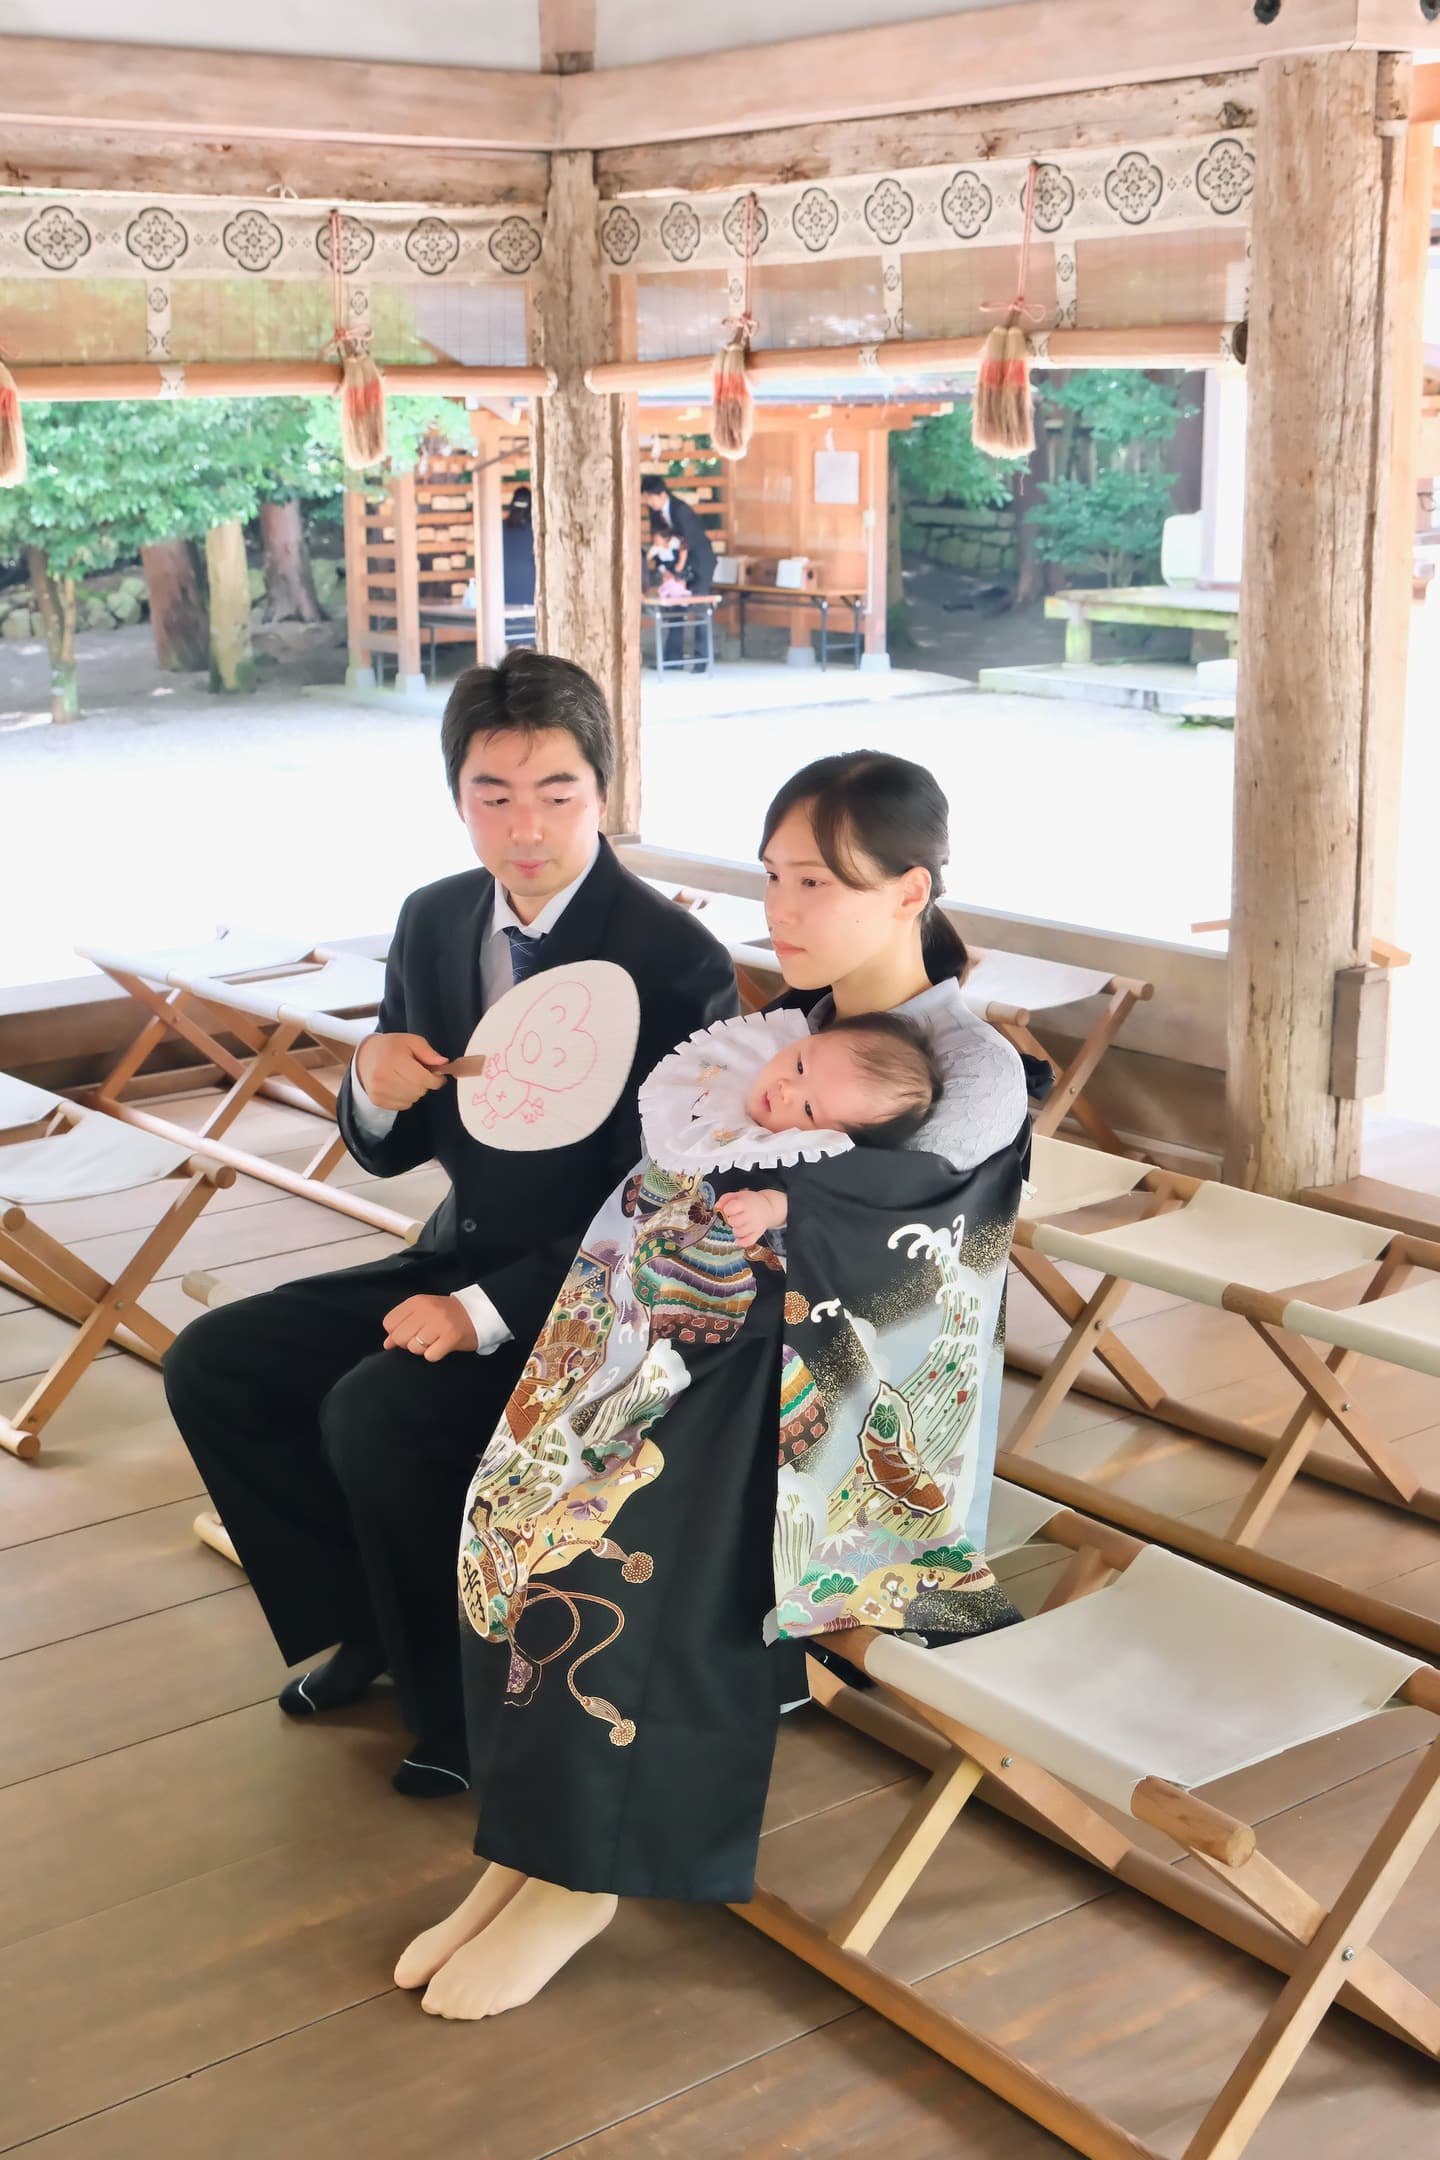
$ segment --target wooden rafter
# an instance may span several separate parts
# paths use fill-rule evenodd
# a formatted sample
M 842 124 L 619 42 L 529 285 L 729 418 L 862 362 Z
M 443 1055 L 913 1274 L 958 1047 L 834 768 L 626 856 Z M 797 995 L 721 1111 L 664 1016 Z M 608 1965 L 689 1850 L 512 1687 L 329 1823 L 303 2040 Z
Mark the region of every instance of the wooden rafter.
M 1013 0 L 1010 5 L 777 43 L 760 48 L 569 74 L 415 65 L 26 37 L 0 38 L 0 122 L 138 133 L 176 141 L 346 142 L 414 149 L 594 149 L 871 119 L 956 103 L 994 103 L 1255 68 L 1266 59 L 1357 47 L 1440 53 L 1440 23 L 1429 24 L 1415 0 L 1288 0 L 1272 25 L 1257 22 L 1252 0 L 1213 0 L 1206 8 L 1136 8 L 1119 0 Z

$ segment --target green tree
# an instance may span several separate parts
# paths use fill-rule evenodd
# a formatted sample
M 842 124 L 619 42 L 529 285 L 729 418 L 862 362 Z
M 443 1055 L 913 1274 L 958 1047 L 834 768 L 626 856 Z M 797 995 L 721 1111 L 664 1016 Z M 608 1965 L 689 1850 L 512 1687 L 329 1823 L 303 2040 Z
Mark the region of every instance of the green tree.
M 77 582 L 84 576 L 138 559 L 143 546 L 160 541 L 195 538 L 232 521 L 247 523 L 263 500 L 338 495 L 345 485 L 337 400 L 178 400 L 27 404 L 24 411 L 29 473 L 24 486 L 0 492 L 0 561 L 26 560 L 50 655 L 53 718 L 73 720 L 79 711 L 74 642 Z M 426 433 L 437 426 L 454 429 L 457 407 L 437 397 L 392 400 L 390 426 L 393 463 L 414 464 Z
M 977 449 L 972 440 L 972 406 L 968 400 L 943 413 L 923 420 L 906 432 L 891 436 L 903 498 L 927 503 L 952 502 L 969 509 L 1000 508 L 1010 501 L 1011 477 L 1020 461 L 998 460 Z
M 1178 377 L 1165 379 L 1137 371 L 1086 370 L 1048 377 L 1037 386 L 1038 445 L 1046 470 L 1025 513 L 1037 556 L 1072 573 L 1099 574 L 1112 586 L 1157 573 L 1164 522 L 1172 511 L 1175 474 L 1166 467 L 1165 452 L 1180 423 L 1195 410 L 1183 402 Z

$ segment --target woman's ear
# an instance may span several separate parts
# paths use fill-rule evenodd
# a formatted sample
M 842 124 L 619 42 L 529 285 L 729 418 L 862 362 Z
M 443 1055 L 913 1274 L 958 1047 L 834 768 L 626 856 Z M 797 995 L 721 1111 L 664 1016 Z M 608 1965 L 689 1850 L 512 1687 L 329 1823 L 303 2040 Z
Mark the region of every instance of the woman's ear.
M 912 919 L 923 913 L 930 901 L 932 890 L 932 880 L 930 872 L 921 866 L 916 866 L 905 873 L 899 882 L 900 912 L 901 919 Z

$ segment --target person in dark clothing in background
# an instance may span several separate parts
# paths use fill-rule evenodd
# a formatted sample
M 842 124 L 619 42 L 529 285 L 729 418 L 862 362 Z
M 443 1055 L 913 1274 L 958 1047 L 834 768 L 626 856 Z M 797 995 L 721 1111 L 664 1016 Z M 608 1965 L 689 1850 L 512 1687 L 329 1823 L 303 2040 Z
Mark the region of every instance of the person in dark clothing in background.
M 675 568 L 694 596 L 708 594 L 714 590 L 715 550 L 702 520 L 691 505 L 671 492 L 665 476 L 647 473 L 641 481 L 642 498 L 653 517 L 662 520 L 680 545 Z M 667 632 L 665 647 L 666 662 L 678 661 L 683 657 L 684 627 L 678 623 Z M 701 663 L 694 662 L 694 672 L 704 672 Z
M 504 604 L 508 608 L 534 609 L 536 581 L 531 489 L 523 484 L 515 488 L 502 524 Z

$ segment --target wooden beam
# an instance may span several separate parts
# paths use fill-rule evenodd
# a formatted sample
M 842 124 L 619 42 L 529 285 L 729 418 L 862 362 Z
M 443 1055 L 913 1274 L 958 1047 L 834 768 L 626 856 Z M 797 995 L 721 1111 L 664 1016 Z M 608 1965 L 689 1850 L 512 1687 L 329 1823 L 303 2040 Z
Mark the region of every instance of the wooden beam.
M 1211 0 L 1207 7 L 1135 6 L 1122 0 L 1017 0 L 1012 4 L 715 54 L 699 64 L 692 55 L 598 72 L 565 80 L 560 107 L 563 145 L 598 149 L 931 110 L 940 102 L 985 103 L 1252 68 L 1275 56 L 1372 46 L 1440 50 L 1440 25 L 1426 24 L 1417 0 L 1287 0 L 1272 25 L 1258 22 L 1252 0 Z
M 985 340 L 984 336 L 892 341 L 888 343 L 769 349 L 752 352 L 748 366 L 757 383 L 767 387 L 787 381 L 850 376 L 871 386 L 890 370 L 903 375 L 976 371 Z M 1041 366 L 1063 368 L 1171 366 L 1195 369 L 1220 364 L 1225 326 L 1219 323 L 1052 332 L 1047 335 Z M 666 360 L 608 362 L 591 367 L 586 375 L 591 390 L 603 393 L 627 390 L 662 392 L 692 389 L 708 399 L 713 363 L 711 355 Z
M 559 80 L 537 73 L 186 49 L 176 47 L 20 36 L 0 38 L 0 122 L 68 123 L 164 136 L 167 145 L 178 140 L 255 138 L 267 141 L 334 141 L 404 146 L 544 150 L 560 137 Z
M 285 186 L 316 204 L 399 202 L 447 208 L 542 204 L 548 182 L 548 158 L 541 152 L 494 152 L 411 145 L 399 156 L 393 148 L 362 143 L 250 139 L 176 139 L 166 144 L 160 165 L 154 136 L 135 131 L 90 128 L 70 123 L 11 123 L 0 143 L 0 186 L 45 191 L 96 191 L 151 194 L 159 183 L 169 195 L 261 196 Z
M 1429 63 L 1415 69 L 1411 114 L 1412 123 L 1420 125 L 1440 125 L 1440 63 Z
M 606 821 L 610 831 L 638 833 L 640 804 L 639 717 L 639 641 L 632 628 L 638 611 L 639 511 L 633 399 L 595 396 L 586 388 L 586 372 L 610 350 L 609 281 L 601 258 L 593 157 L 572 151 L 553 157 L 538 305 L 542 359 L 555 376 L 555 390 L 535 407 L 534 438 L 538 647 L 584 666 L 604 690 L 615 724 L 619 758 Z
M 834 179 L 852 175 L 979 160 L 1052 157 L 1078 147 L 1218 134 L 1255 123 L 1259 76 L 1250 70 L 1006 102 L 1005 106 L 971 104 L 892 118 L 845 120 L 707 138 L 679 144 L 650 142 L 599 153 L 596 170 L 602 198 L 645 193 L 700 192 Z
M 1369 955 L 1375 857 L 1371 837 L 1381 672 L 1373 663 L 1382 610 L 1402 168 L 1392 127 L 1409 67 L 1354 51 L 1264 64 L 1252 229 L 1247 476 L 1235 754 L 1234 898 L 1231 912 L 1227 1180 L 1275 1195 L 1341 1181 L 1358 1173 L 1362 1105 L 1329 1094 L 1336 975 Z
M 254 397 L 308 395 L 339 391 L 341 368 L 326 362 L 276 362 L 216 363 L 99 363 L 28 367 L 16 364 L 11 371 L 22 399 L 67 402 L 183 396 L 187 398 L 234 396 Z M 458 398 L 477 394 L 543 396 L 550 385 L 545 370 L 533 367 L 437 366 L 384 366 L 382 371 L 388 391 L 397 394 L 433 394 Z
M 596 0 L 538 0 L 542 69 L 548 73 L 567 75 L 588 71 L 594 64 L 596 12 Z

